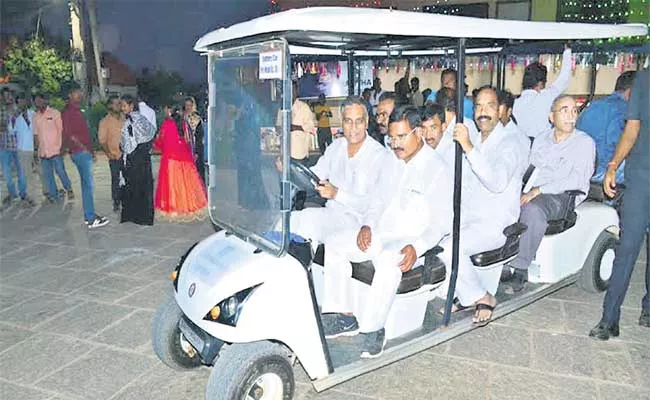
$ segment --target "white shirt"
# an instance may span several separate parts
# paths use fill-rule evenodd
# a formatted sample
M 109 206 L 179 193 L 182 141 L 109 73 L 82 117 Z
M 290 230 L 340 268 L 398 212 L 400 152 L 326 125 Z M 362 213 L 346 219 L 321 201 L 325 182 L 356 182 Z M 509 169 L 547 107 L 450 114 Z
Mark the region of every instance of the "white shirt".
M 590 179 L 593 174 L 596 154 L 595 143 L 591 137 L 582 131 L 576 130 L 564 141 L 557 143 L 554 138 L 554 130 L 551 129 L 538 137 L 533 143 L 530 159 L 531 163 L 536 167 L 535 172 L 531 179 L 531 187 L 538 187 L 542 193 L 559 194 L 567 190 L 580 190 L 585 193 L 589 193 Z M 580 203 L 586 196 L 576 197 L 576 204 Z
M 505 130 L 514 135 L 517 139 L 519 143 L 520 150 L 522 157 L 522 166 L 524 174 L 530 164 L 530 156 L 531 142 L 529 138 L 513 121 L 509 121 L 507 125 L 505 126 Z
M 321 180 L 329 180 L 331 184 L 338 188 L 336 198 L 327 201 L 326 207 L 350 213 L 360 220 L 366 214 L 370 200 L 370 196 L 376 188 L 380 174 L 389 155 L 387 150 L 369 136 L 367 134 L 364 142 L 358 151 L 353 157 L 349 157 L 347 152 L 348 146 L 347 139 L 343 137 L 335 140 L 327 148 L 323 155 L 311 169 Z
M 518 220 L 520 211 L 520 198 L 523 172 L 525 172 L 521 144 L 522 143 L 512 131 L 507 131 L 499 121 L 496 127 L 484 141 L 478 140 L 471 151 L 464 156 L 467 162 L 463 171 L 463 189 L 461 204 L 464 222 L 478 221 L 491 224 L 498 229 L 502 229 Z
M 443 159 L 447 164 L 449 169 L 453 174 L 455 163 L 454 165 L 455 157 L 455 142 L 453 138 L 453 134 L 456 123 L 456 117 L 447 125 L 446 129 L 443 133 L 442 137 L 435 150 Z M 464 119 L 463 124 L 468 128 L 470 140 L 474 145 L 478 141 L 480 136 L 475 124 L 472 120 Z
M 154 110 L 148 106 L 145 102 L 139 102 L 138 104 L 138 108 L 141 115 L 142 115 L 153 125 L 156 130 L 157 128 L 156 115 Z
M 373 109 L 376 109 L 377 105 L 378 105 L 380 97 L 386 92 L 380 88 L 378 91 L 372 88 L 369 102 Z
M 529 89 L 523 90 L 519 98 L 514 101 L 513 112 L 520 128 L 528 135 L 534 138 L 550 128 L 549 116 L 552 104 L 555 99 L 566 90 L 569 85 L 571 76 L 572 54 L 570 49 L 566 49 L 563 53 L 562 60 L 562 67 L 556 80 L 538 93 L 535 89 Z
M 364 224 L 370 227 L 373 237 L 378 236 L 382 241 L 399 240 L 414 238 L 411 244 L 415 249 L 418 257 L 438 243 L 451 232 L 453 212 L 452 206 L 453 196 L 453 181 L 444 161 L 432 148 L 425 144 L 408 163 L 393 157 L 388 159 L 383 167 L 384 173 L 370 204 Z

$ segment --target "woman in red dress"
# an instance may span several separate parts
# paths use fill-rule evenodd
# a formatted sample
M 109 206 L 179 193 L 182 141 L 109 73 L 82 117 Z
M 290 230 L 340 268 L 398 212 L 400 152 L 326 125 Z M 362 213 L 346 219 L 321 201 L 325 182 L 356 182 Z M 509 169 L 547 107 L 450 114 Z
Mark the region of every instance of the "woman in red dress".
M 161 126 L 159 134 L 152 147 L 162 153 L 154 204 L 156 212 L 162 219 L 182 220 L 203 219 L 206 215 L 207 198 L 205 186 L 197 171 L 192 152 L 182 133 L 182 118 L 178 112 L 173 114 L 170 106 L 164 106 L 165 119 Z

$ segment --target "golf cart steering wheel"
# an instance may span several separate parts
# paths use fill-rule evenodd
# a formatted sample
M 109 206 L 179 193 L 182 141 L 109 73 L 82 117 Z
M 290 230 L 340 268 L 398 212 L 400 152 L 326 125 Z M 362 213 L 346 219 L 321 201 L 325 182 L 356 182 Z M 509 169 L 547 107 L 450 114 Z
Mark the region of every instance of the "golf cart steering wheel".
M 316 192 L 315 187 L 320 183 L 320 178 L 301 162 L 291 159 L 290 162 L 290 178 L 292 183 L 300 190 L 304 191 L 308 193 L 312 193 Z

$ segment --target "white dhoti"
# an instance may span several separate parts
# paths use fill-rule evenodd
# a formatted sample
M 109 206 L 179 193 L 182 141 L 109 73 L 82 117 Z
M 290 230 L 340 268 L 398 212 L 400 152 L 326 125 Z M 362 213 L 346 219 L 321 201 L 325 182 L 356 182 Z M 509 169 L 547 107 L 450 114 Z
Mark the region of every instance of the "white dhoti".
M 495 295 L 498 286 L 502 267 L 487 270 L 480 270 L 475 267 L 470 259 L 470 255 L 502 247 L 506 239 L 501 230 L 489 227 L 487 222 L 471 222 L 461 228 L 460 234 L 459 253 L 458 274 L 455 293 L 463 306 L 470 306 L 489 293 Z M 445 249 L 439 256 L 445 264 L 447 269 L 447 280 L 444 285 L 448 288 L 448 281 L 451 274 L 452 256 L 452 237 L 448 237 L 440 245 Z
M 331 235 L 343 231 L 355 229 L 359 224 L 355 216 L 344 211 L 329 207 L 323 207 L 321 208 L 308 208 L 291 213 L 290 226 L 290 231 L 306 239 L 310 239 L 315 246 L 325 242 L 326 238 Z
M 327 313 L 333 312 L 342 313 L 353 313 L 357 318 L 359 324 L 360 332 L 372 332 L 383 328 L 394 300 L 402 275 L 398 265 L 404 256 L 400 253 L 403 247 L 413 242 L 414 238 L 405 238 L 382 241 L 376 233 L 372 238 L 372 244 L 366 252 L 361 251 L 357 245 L 357 237 L 359 230 L 346 230 L 328 238 L 325 243 L 325 261 L 322 312 Z M 355 299 L 357 295 L 351 278 L 352 272 L 351 262 L 361 262 L 371 260 L 374 266 L 375 271 L 372 283 L 365 299 L 357 303 Z

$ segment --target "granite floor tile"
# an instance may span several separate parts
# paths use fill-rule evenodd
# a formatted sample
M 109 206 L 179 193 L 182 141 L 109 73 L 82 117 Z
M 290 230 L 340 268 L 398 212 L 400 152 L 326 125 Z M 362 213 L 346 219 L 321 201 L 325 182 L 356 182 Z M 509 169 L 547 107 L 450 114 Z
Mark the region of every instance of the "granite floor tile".
M 0 321 L 27 328 L 31 328 L 35 326 L 51 319 L 59 314 L 71 309 L 81 304 L 82 300 L 51 294 L 41 294 L 26 301 L 18 304 L 6 309 L 0 313 Z
M 168 280 L 162 281 L 155 282 L 133 294 L 129 296 L 125 297 L 118 301 L 119 304 L 152 310 L 156 310 L 165 298 L 172 293 L 173 289 L 172 283 Z
M 53 373 L 44 379 L 36 383 L 36 386 L 65 395 L 79 396 L 87 399 L 100 400 L 108 399 L 115 394 L 124 386 L 137 379 L 151 368 L 153 360 L 147 357 L 104 349 L 96 349 L 96 350 Z
M 527 330 L 490 324 L 486 327 L 474 330 L 464 335 L 460 336 L 449 342 L 449 355 L 509 365 L 524 366 L 529 366 L 531 362 L 531 333 Z
M 0 397 L 4 400 L 48 400 L 52 398 L 52 394 L 23 386 L 16 385 L 11 383 L 0 380 Z
M 151 329 L 153 312 L 147 311 L 137 311 L 96 335 L 91 340 L 116 346 L 128 349 L 151 352 Z
M 105 328 L 130 314 L 133 310 L 129 308 L 115 305 L 110 305 L 91 302 L 87 302 L 66 313 L 62 314 L 50 321 L 35 328 L 35 329 L 50 332 L 73 336 L 77 338 L 87 339 L 97 334 Z
M 69 338 L 65 338 L 48 334 L 38 334 L 27 339 L 18 346 L 14 346 L 0 355 L 0 371 L 2 371 L 2 378 L 12 382 L 30 385 L 48 375 L 61 366 L 71 362 L 92 349 L 91 345 Z

